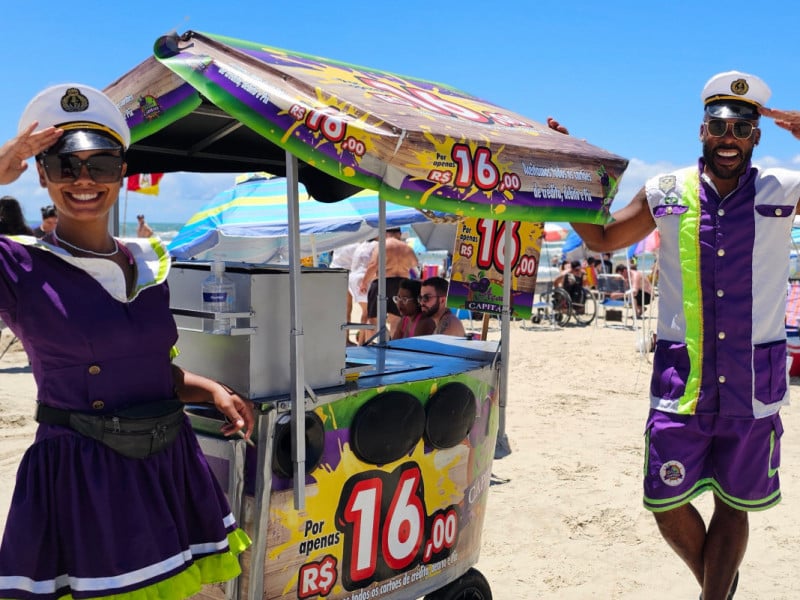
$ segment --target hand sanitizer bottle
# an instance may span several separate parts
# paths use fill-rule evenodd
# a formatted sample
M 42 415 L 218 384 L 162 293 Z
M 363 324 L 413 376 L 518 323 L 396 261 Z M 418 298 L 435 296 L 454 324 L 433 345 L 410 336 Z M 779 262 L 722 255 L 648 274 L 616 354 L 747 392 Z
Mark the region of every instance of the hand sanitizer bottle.
M 212 264 L 211 273 L 204 281 L 202 285 L 202 303 L 203 311 L 218 313 L 235 312 L 235 285 L 231 279 L 225 276 L 225 263 L 217 258 Z M 232 323 L 230 318 L 218 314 L 216 319 L 204 319 L 203 330 L 214 334 L 229 335 L 231 330 Z

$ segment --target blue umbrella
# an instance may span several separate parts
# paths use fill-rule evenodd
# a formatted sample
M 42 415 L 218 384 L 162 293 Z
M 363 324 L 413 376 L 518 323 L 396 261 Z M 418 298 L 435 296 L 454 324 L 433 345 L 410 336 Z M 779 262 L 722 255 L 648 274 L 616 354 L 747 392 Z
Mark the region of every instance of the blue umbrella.
M 570 229 L 568 234 L 564 240 L 562 250 L 565 254 L 582 246 L 583 241 L 576 231 L 574 229 Z
M 237 262 L 284 264 L 288 262 L 289 231 L 287 210 L 286 183 L 283 178 L 267 179 L 259 176 L 250 178 L 218 194 L 183 226 L 168 247 L 171 254 L 178 259 L 212 260 L 216 258 Z M 319 254 L 347 244 L 378 236 L 379 214 L 378 192 L 366 190 L 346 199 L 332 203 L 323 203 L 312 199 L 301 183 L 299 187 L 300 239 L 300 253 L 305 256 Z M 390 228 L 428 220 L 424 214 L 415 209 L 386 203 L 386 226 Z

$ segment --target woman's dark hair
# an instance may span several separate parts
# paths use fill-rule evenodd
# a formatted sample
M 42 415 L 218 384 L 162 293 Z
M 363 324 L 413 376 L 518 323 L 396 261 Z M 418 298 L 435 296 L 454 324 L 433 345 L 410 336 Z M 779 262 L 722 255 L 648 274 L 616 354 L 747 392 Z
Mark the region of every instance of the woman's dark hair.
M 414 298 L 417 305 L 419 304 L 418 298 L 420 294 L 421 290 L 421 281 L 407 278 L 400 281 L 399 286 L 400 289 L 404 289 L 410 292 L 412 298 Z
M 20 205 L 16 198 L 9 196 L 3 196 L 0 200 L 0 234 L 17 235 L 32 235 L 33 232 L 26 222 Z

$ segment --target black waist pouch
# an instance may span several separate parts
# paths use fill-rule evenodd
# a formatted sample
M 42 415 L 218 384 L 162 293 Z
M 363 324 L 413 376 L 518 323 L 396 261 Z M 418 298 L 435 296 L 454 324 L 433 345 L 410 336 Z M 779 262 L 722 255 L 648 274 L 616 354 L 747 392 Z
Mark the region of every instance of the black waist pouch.
M 122 455 L 132 458 L 145 458 L 166 449 L 175 441 L 185 420 L 183 403 L 177 400 L 170 400 L 139 405 L 108 415 L 96 415 L 61 409 L 38 404 L 36 418 L 37 422 L 68 427 L 81 434 L 101 442 Z

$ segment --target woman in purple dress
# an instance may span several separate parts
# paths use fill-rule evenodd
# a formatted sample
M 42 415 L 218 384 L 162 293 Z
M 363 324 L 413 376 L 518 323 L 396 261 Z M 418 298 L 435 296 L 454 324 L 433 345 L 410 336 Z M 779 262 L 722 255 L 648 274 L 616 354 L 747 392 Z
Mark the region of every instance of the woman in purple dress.
M 155 238 L 119 241 L 109 234 L 109 214 L 118 197 L 126 168 L 124 153 L 131 138 L 124 118 L 104 93 L 84 85 L 70 84 L 47 88 L 31 101 L 21 118 L 20 135 L 0 149 L 0 182 L 8 183 L 24 170 L 24 160 L 35 153 L 40 184 L 46 188 L 59 213 L 58 227 L 43 238 L 0 236 L 0 317 L 24 344 L 38 388 L 36 438 L 22 459 L 0 549 L 0 598 L 94 598 L 122 594 L 131 599 L 188 597 L 198 592 L 203 584 L 231 579 L 240 573 L 237 555 L 249 545 L 249 539 L 237 526 L 224 495 L 210 471 L 180 403 L 213 402 L 229 421 L 223 430 L 226 436 L 242 430 L 248 439 L 254 427 L 253 405 L 220 383 L 182 370 L 171 362 L 178 333 L 170 309 L 166 278 L 171 262 L 164 246 Z M 34 134 L 37 123 L 46 129 Z

